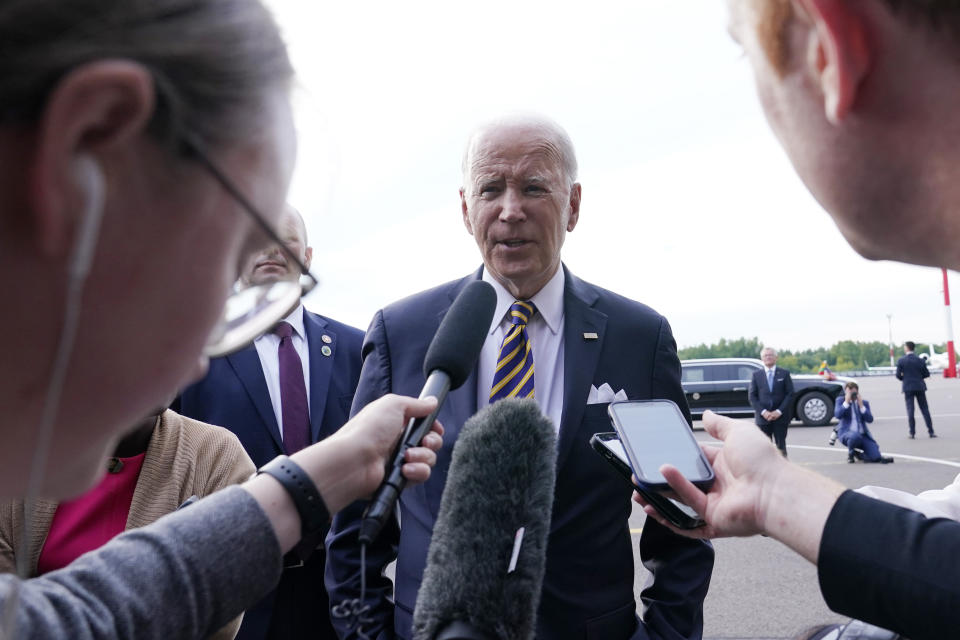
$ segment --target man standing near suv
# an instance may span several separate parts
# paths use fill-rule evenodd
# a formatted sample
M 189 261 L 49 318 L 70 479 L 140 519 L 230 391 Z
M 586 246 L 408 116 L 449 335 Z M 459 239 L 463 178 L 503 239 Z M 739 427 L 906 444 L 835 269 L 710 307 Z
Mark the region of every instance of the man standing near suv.
M 748 397 L 755 412 L 755 422 L 764 434 L 773 439 L 777 448 L 786 459 L 786 439 L 787 430 L 791 417 L 791 405 L 794 393 L 794 388 L 789 371 L 776 366 L 778 355 L 775 349 L 765 346 L 761 351 L 760 356 L 765 368 L 754 373 L 751 379 Z
M 896 378 L 902 381 L 902 392 L 904 393 L 909 430 L 909 439 L 915 439 L 914 397 L 919 406 L 930 437 L 935 439 L 936 435 L 932 426 L 932 421 L 925 394 L 927 388 L 924 379 L 930 375 L 925 362 L 914 353 L 915 343 L 907 340 L 904 345 L 904 351 L 905 355 L 898 360 L 896 372 Z

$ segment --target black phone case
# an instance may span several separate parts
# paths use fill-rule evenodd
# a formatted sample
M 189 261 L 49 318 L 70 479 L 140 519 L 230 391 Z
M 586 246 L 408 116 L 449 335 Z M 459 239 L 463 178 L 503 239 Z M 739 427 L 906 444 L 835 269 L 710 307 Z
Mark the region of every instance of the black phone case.
M 619 439 L 615 432 L 597 433 L 592 436 L 590 442 L 592 448 L 613 466 L 630 485 L 635 490 L 669 522 L 680 529 L 692 529 L 700 527 L 707 523 L 701 519 L 691 517 L 679 509 L 667 498 L 656 492 L 637 485 L 632 481 L 632 469 L 603 444 L 603 438 Z

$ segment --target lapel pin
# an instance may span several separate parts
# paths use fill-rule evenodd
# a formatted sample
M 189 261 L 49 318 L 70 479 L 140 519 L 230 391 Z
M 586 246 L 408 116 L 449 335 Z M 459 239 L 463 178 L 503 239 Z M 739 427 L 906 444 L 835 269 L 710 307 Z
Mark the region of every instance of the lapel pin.
M 332 342 L 332 338 L 328 335 L 324 333 L 321 337 L 322 342 L 329 344 Z
M 582 337 L 586 340 L 597 340 L 599 335 L 595 332 L 584 332 Z
M 327 344 L 323 345 L 321 349 L 321 353 L 325 356 L 329 357 L 332 353 L 331 349 Z

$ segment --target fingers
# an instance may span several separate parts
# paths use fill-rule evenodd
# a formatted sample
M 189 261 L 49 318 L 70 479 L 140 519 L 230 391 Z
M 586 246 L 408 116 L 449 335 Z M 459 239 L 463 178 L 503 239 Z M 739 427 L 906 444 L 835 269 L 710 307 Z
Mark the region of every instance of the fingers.
M 443 439 L 439 432 L 431 432 L 426 434 L 419 445 L 433 451 L 439 451 L 443 444 Z
M 425 482 L 430 478 L 431 466 L 425 463 L 410 463 L 408 462 L 403 465 L 401 469 L 404 476 L 410 484 L 419 484 Z
M 437 407 L 438 401 L 436 397 L 431 396 L 421 399 L 412 398 L 404 396 L 394 396 L 400 404 L 406 418 L 419 417 L 423 417 L 428 415 Z
M 718 415 L 709 410 L 704 412 L 702 421 L 705 429 L 711 436 L 724 441 L 728 436 L 733 428 L 737 426 L 737 422 L 729 418 Z
M 707 496 L 687 479 L 683 475 L 680 471 L 671 465 L 665 464 L 660 467 L 660 471 L 680 500 L 695 510 L 698 514 L 702 514 L 706 513 L 707 505 Z

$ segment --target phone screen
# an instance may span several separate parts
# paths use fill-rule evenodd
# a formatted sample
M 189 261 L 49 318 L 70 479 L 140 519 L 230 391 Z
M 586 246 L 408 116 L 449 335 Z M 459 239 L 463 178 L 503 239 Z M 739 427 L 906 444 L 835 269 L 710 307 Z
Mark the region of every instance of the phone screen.
M 706 481 L 712 477 L 711 471 L 704 463 L 701 452 L 684 418 L 675 405 L 668 402 L 625 402 L 611 405 L 611 411 L 615 412 L 625 440 L 632 449 L 639 468 L 635 470 L 642 481 L 656 483 L 666 482 L 659 470 L 660 465 L 669 464 L 675 467 L 690 481 Z

